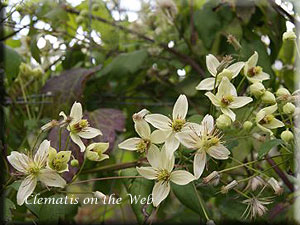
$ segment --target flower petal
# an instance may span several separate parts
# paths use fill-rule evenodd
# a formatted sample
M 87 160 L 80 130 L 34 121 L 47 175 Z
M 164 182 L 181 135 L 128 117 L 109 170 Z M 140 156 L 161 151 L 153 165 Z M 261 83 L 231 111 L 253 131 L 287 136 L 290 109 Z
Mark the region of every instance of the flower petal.
M 12 151 L 10 155 L 7 158 L 10 164 L 17 170 L 23 173 L 26 173 L 27 171 L 28 165 L 31 161 L 29 157 L 26 155 L 22 153 L 20 153 L 16 151 Z
M 160 165 L 160 168 L 165 169 L 167 169 L 170 173 L 173 170 L 175 162 L 175 159 L 174 154 L 170 154 L 166 148 L 165 149 L 165 145 L 164 145 L 161 150 L 160 163 L 159 161 Z
M 167 197 L 170 191 L 170 186 L 168 182 L 164 182 L 160 181 L 156 183 L 155 184 L 152 192 L 153 198 L 153 206 L 156 207 Z
M 209 98 L 213 105 L 218 106 L 216 107 L 220 107 L 220 99 L 219 99 L 211 92 L 206 92 L 205 95 Z
M 239 62 L 235 63 L 231 65 L 226 69 L 230 70 L 233 74 L 232 79 L 236 77 L 240 72 L 244 66 L 246 64 L 243 62 Z
M 103 134 L 102 133 L 99 129 L 98 129 L 90 127 L 86 127 L 83 131 L 77 133 L 77 135 L 81 137 L 82 138 L 86 139 L 90 139 Z
M 229 95 L 236 96 L 237 96 L 237 94 L 236 90 L 234 86 L 229 80 L 227 77 L 223 77 L 221 82 L 218 88 L 217 98 L 223 98 L 221 97 Z
M 46 140 L 44 140 L 40 145 L 36 153 L 35 154 L 34 158 L 34 162 L 39 165 L 44 165 L 46 163 L 48 155 L 48 152 L 50 148 L 50 141 Z
M 212 157 L 216 159 L 224 160 L 229 158 L 228 157 L 230 154 L 230 152 L 224 145 L 220 144 L 218 145 L 217 145 L 210 147 L 207 151 L 208 154 Z
M 205 78 L 207 79 L 203 79 L 196 87 L 196 90 L 213 90 L 214 88 L 215 78 Z M 216 85 L 217 87 L 217 84 Z
M 173 172 L 172 171 L 170 178 L 171 181 L 179 185 L 185 185 L 189 183 L 194 180 L 195 180 L 195 178 L 192 174 L 187 171 L 182 170 L 178 170 Z
M 172 116 L 173 116 L 173 120 L 178 119 L 185 119 L 188 109 L 188 101 L 186 96 L 182 94 L 178 97 L 178 98 L 175 104 L 174 104 Z
M 62 116 L 63 118 L 63 120 L 67 120 L 67 116 L 66 115 L 62 110 L 59 114 L 59 116 Z
M 133 151 L 137 150 L 137 145 L 143 140 L 140 138 L 129 138 L 118 145 L 119 148 Z
M 144 120 L 140 121 L 134 123 L 136 124 L 134 124 L 136 132 L 138 133 L 140 137 L 147 139 L 151 138 L 150 137 L 151 130 L 149 124 Z
M 247 62 L 248 68 L 251 68 L 256 66 L 258 61 L 258 53 L 255 51 L 253 55 L 249 58 Z
M 279 127 L 283 127 L 284 125 L 285 124 L 281 121 L 275 118 L 268 124 L 264 124 L 263 126 L 269 129 L 275 129 Z
M 80 151 L 83 152 L 84 152 L 86 147 L 85 146 L 84 144 L 78 135 L 71 133 L 70 134 L 71 140 L 80 147 Z
M 169 130 L 171 129 L 170 125 L 172 124 L 172 121 L 167 117 L 163 115 L 159 114 L 150 114 L 145 116 L 145 120 L 151 124 L 153 126 L 158 129 L 163 130 Z
M 159 168 L 161 164 L 160 165 L 160 161 L 161 153 L 159 149 L 156 145 L 152 144 L 151 144 L 147 154 L 147 159 L 150 164 L 153 168 Z
M 66 186 L 66 181 L 55 171 L 51 169 L 46 169 L 48 168 L 41 170 L 38 176 L 38 178 L 41 182 L 47 186 L 57 187 L 64 188 L 65 184 Z
M 195 175 L 196 179 L 199 179 L 203 172 L 205 167 L 206 161 L 206 153 L 203 151 L 199 151 L 195 154 L 194 158 L 193 167 L 194 173 L 194 177 Z
M 230 109 L 228 108 L 221 108 L 221 111 L 226 115 L 230 117 L 233 122 L 235 121 L 236 117 L 235 113 Z
M 253 101 L 254 100 L 250 97 L 234 97 L 233 101 L 234 102 L 230 103 L 229 108 L 240 108 Z
M 153 180 L 156 179 L 157 175 L 157 173 L 155 169 L 151 167 L 136 167 L 137 170 L 139 174 L 147 179 Z
M 175 136 L 179 141 L 181 144 L 190 149 L 196 149 L 196 145 L 199 139 L 200 139 L 199 136 L 197 136 L 196 132 L 192 130 L 188 131 L 186 131 L 177 133 Z
M 170 132 L 166 132 L 161 130 L 155 130 L 151 133 L 150 138 L 151 142 L 156 144 L 160 144 L 164 142 L 166 139 L 169 133 Z
M 175 137 L 175 134 L 177 133 L 172 132 L 166 140 L 165 143 L 165 147 L 167 152 L 169 156 L 173 155 L 173 154 L 178 148 L 180 144 L 179 140 Z
M 220 63 L 216 57 L 211 54 L 210 54 L 206 56 L 206 64 L 207 68 L 211 75 L 216 76 L 217 72 L 217 69 L 220 64 Z
M 262 109 L 266 114 L 267 115 L 274 113 L 277 109 L 277 107 L 278 109 L 277 104 L 273 104 L 275 105 L 272 105 L 268 107 L 266 107 Z
M 26 177 L 24 177 L 26 178 L 22 181 L 17 193 L 17 204 L 19 205 L 23 205 L 25 200 L 32 194 L 36 186 L 37 182 L 36 176 L 30 175 Z
M 214 128 L 214 120 L 212 116 L 208 114 L 206 114 L 203 119 L 201 123 L 201 124 L 204 129 L 205 126 L 205 130 L 206 128 L 209 134 Z
M 72 107 L 70 113 L 70 117 L 74 120 L 72 121 L 77 121 L 81 119 L 82 119 L 83 114 L 82 111 L 82 107 L 80 103 L 76 102 L 75 101 Z

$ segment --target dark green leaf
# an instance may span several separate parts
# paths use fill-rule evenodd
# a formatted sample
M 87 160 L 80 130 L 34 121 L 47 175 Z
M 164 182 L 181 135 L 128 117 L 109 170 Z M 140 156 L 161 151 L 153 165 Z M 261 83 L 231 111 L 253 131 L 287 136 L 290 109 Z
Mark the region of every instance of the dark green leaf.
M 12 211 L 12 209 L 16 209 L 15 205 L 10 199 L 6 198 L 5 197 L 4 204 L 4 221 L 11 221 L 12 217 L 11 209 Z
M 283 141 L 280 139 L 274 139 L 269 141 L 268 141 L 262 144 L 259 149 L 258 152 L 258 158 L 260 159 L 267 154 L 268 154 L 268 153 L 272 148 L 281 144 L 283 144 Z
M 16 78 L 19 72 L 19 67 L 22 61 L 20 56 L 15 50 L 8 46 L 4 46 L 4 67 L 5 73 L 9 83 L 15 78 Z

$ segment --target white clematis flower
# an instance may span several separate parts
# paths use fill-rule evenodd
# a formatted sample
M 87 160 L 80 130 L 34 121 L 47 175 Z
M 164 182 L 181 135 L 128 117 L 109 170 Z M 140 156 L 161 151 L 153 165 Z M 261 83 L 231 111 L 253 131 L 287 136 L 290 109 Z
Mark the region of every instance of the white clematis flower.
M 223 70 L 223 71 L 218 74 L 217 69 L 220 66 L 221 62 L 219 62 L 217 58 L 211 54 L 210 54 L 206 56 L 206 63 L 208 70 L 213 77 L 211 78 L 207 78 L 201 81 L 196 88 L 198 90 L 212 90 L 219 85 L 223 77 L 227 77 L 230 80 L 236 77 L 240 72 L 246 63 L 242 62 L 238 62 L 231 65 L 224 69 Z
M 237 92 L 233 84 L 232 85 L 227 77 L 223 77 L 221 82 L 218 88 L 218 91 L 216 95 L 210 92 L 205 93 L 205 95 L 209 98 L 213 105 L 214 105 L 219 108 L 224 114 L 230 117 L 232 121 L 235 121 L 236 117 L 235 113 L 230 109 L 233 109 L 240 108 L 253 101 L 254 100 L 250 97 L 241 97 L 237 96 Z
M 156 130 L 151 133 L 151 130 L 149 124 L 145 121 L 140 120 L 142 121 L 135 122 L 135 129 L 137 133 L 138 133 L 140 137 L 129 138 L 118 145 L 119 148 L 128 150 L 132 151 L 136 151 L 140 153 L 146 153 L 151 149 L 158 149 L 158 147 L 154 144 L 159 144 L 163 143 L 166 138 L 166 133 L 160 130 Z
M 278 109 L 277 104 L 274 104 L 274 105 L 261 109 L 256 115 L 256 125 L 263 131 L 270 133 L 270 135 L 273 135 L 272 129 L 275 129 L 279 127 L 283 127 L 284 125 L 284 123 L 274 117 L 273 113 Z
M 270 75 L 264 72 L 263 71 L 262 67 L 258 66 L 257 67 L 258 58 L 258 54 L 255 50 L 255 52 L 248 60 L 245 64 L 244 69 L 244 74 L 251 83 L 259 82 L 270 79 Z
M 47 160 L 48 156 L 48 152 L 50 148 L 50 141 L 44 140 L 40 145 L 34 157 L 30 157 L 22 153 L 15 151 L 11 152 L 11 153 L 7 158 L 10 164 L 18 171 L 25 175 L 25 177 L 20 186 L 17 193 L 17 205 L 23 205 L 24 201 L 32 194 L 37 184 L 37 181 L 41 181 L 46 186 L 58 187 L 62 188 L 66 185 L 66 181 L 55 171 L 49 168 L 46 168 Z
M 68 117 L 66 116 L 64 112 L 60 112 L 59 116 L 63 116 L 65 121 L 70 121 L 67 127 L 67 128 L 70 132 L 70 136 L 73 142 L 77 144 L 80 148 L 81 152 L 85 152 L 85 146 L 81 139 L 82 138 L 86 139 L 90 139 L 102 134 L 102 132 L 98 129 L 90 127 L 88 122 L 86 119 L 82 119 L 83 115 L 82 111 L 82 107 L 80 103 L 75 102 L 72 107 L 70 112 L 70 116 Z
M 174 156 L 169 157 L 167 154 L 166 149 L 163 147 L 161 151 L 155 148 L 150 150 L 147 156 L 147 158 L 151 166 L 152 167 L 138 167 L 136 168 L 140 175 L 141 175 L 147 179 L 154 180 L 156 181 L 152 191 L 153 203 L 154 207 L 157 207 L 168 195 L 170 191 L 170 182 L 180 185 L 185 185 L 189 183 L 195 179 L 195 178 L 192 174 L 188 172 L 183 170 L 179 170 L 173 171 L 175 160 Z
M 194 171 L 194 176 L 198 179 L 202 174 L 205 167 L 206 161 L 206 154 L 207 154 L 216 159 L 223 160 L 228 159 L 230 152 L 222 143 L 221 139 L 220 134 L 216 128 L 215 129 L 214 120 L 211 115 L 206 115 L 203 120 L 201 124 L 200 129 L 193 129 L 176 134 L 176 136 L 184 146 L 188 147 L 186 148 L 197 150 L 194 159 L 194 165 L 193 163 Z
M 180 144 L 178 139 L 175 136 L 176 133 L 184 130 L 188 129 L 193 126 L 198 126 L 198 124 L 187 122 L 185 119 L 187 114 L 188 108 L 188 103 L 187 99 L 185 95 L 180 95 L 175 103 L 173 108 L 172 119 L 171 119 L 166 116 L 159 114 L 152 114 L 146 115 L 145 120 L 151 124 L 151 125 L 160 130 L 165 132 L 166 136 L 165 143 L 166 148 L 169 155 L 170 157 L 177 150 Z

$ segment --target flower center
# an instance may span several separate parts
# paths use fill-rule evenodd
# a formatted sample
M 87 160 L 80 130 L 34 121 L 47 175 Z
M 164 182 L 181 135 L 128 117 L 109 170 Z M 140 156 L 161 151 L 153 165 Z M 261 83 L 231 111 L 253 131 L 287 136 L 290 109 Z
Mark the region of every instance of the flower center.
M 209 133 L 206 130 L 208 129 L 205 129 L 203 135 L 202 134 L 201 138 L 198 143 L 197 147 L 206 151 L 211 147 L 217 145 L 219 145 L 221 142 L 221 135 L 220 137 L 221 132 L 217 129 L 214 129 L 213 131 Z
M 233 103 L 233 96 L 231 95 L 227 95 L 229 96 L 223 96 L 221 100 L 222 107 L 223 106 L 228 106 L 232 101 Z
M 149 141 L 151 140 L 143 139 L 136 145 L 137 151 L 137 152 L 142 153 L 146 152 L 150 146 L 151 142 Z
M 162 169 L 158 171 L 157 176 L 157 180 L 159 181 L 168 182 L 170 179 L 170 173 L 169 171 L 165 169 Z
M 85 119 L 84 119 L 80 120 L 80 121 L 76 123 L 71 126 L 71 131 L 76 133 L 80 132 L 85 128 L 89 126 L 89 124 L 87 120 Z
M 274 118 L 274 116 L 272 115 L 266 115 L 259 123 L 263 125 L 264 124 L 269 124 Z
M 185 123 L 185 120 L 181 119 L 175 119 L 174 121 L 173 119 L 172 126 L 173 131 L 177 132 L 181 131 L 181 130 Z
M 217 80 L 220 81 L 221 81 L 223 77 L 227 77 L 230 81 L 232 79 L 233 75 L 233 74 L 230 70 L 226 69 L 224 69 L 219 75 L 218 73 Z
M 31 163 L 29 166 L 28 172 L 33 175 L 35 176 L 38 175 L 39 171 L 40 173 L 40 168 L 36 165 L 37 164 Z
M 252 77 L 256 75 L 261 73 L 262 71 L 262 67 L 258 66 L 254 67 L 253 67 L 248 70 L 248 76 L 251 77 Z

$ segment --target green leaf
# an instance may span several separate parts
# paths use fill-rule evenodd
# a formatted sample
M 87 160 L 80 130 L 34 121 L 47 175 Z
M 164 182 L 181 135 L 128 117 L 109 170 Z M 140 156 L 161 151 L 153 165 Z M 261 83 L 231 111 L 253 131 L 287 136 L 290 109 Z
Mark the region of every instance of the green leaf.
M 19 72 L 19 67 L 21 63 L 21 57 L 15 50 L 10 47 L 5 45 L 4 48 L 4 67 L 5 73 L 9 83 L 15 78 L 16 78 Z
M 193 186 L 193 183 L 190 183 L 186 185 L 179 185 L 172 183 L 171 182 L 171 187 L 173 192 L 180 202 L 188 208 L 192 210 L 204 218 L 204 215 L 199 201 L 198 198 L 199 197 L 203 203 L 203 201 L 198 191 L 198 197 Z
M 5 197 L 4 204 L 4 211 L 3 209 L 4 213 L 3 211 L 4 215 L 4 221 L 11 221 L 12 217 L 11 209 L 12 211 L 12 209 L 16 209 L 15 205 L 10 199 L 6 198 Z
M 41 63 L 40 54 L 40 50 L 37 45 L 37 37 L 35 34 L 35 36 L 31 38 L 30 46 L 30 50 L 33 58 L 39 63 Z
M 280 139 L 274 139 L 269 141 L 268 141 L 262 144 L 259 149 L 258 152 L 258 158 L 260 159 L 267 154 L 268 154 L 268 153 L 272 148 L 281 144 L 283 144 L 283 141 Z
M 148 198 L 152 191 L 153 186 L 153 182 L 144 178 L 137 178 L 133 180 L 131 179 L 123 179 L 124 184 L 126 188 L 127 192 L 133 196 L 137 196 L 138 198 L 139 194 L 141 198 Z M 148 205 L 144 205 L 139 203 L 135 204 L 130 204 L 134 213 L 135 213 L 137 220 L 139 224 L 143 224 L 146 218 L 143 212 L 144 211 L 144 207 L 146 207 L 146 212 L 149 216 L 150 215 L 153 209 L 153 208 L 152 204 Z M 134 176 L 139 175 L 136 169 L 131 168 L 133 169 L 127 169 L 122 171 L 121 175 L 124 176 Z

